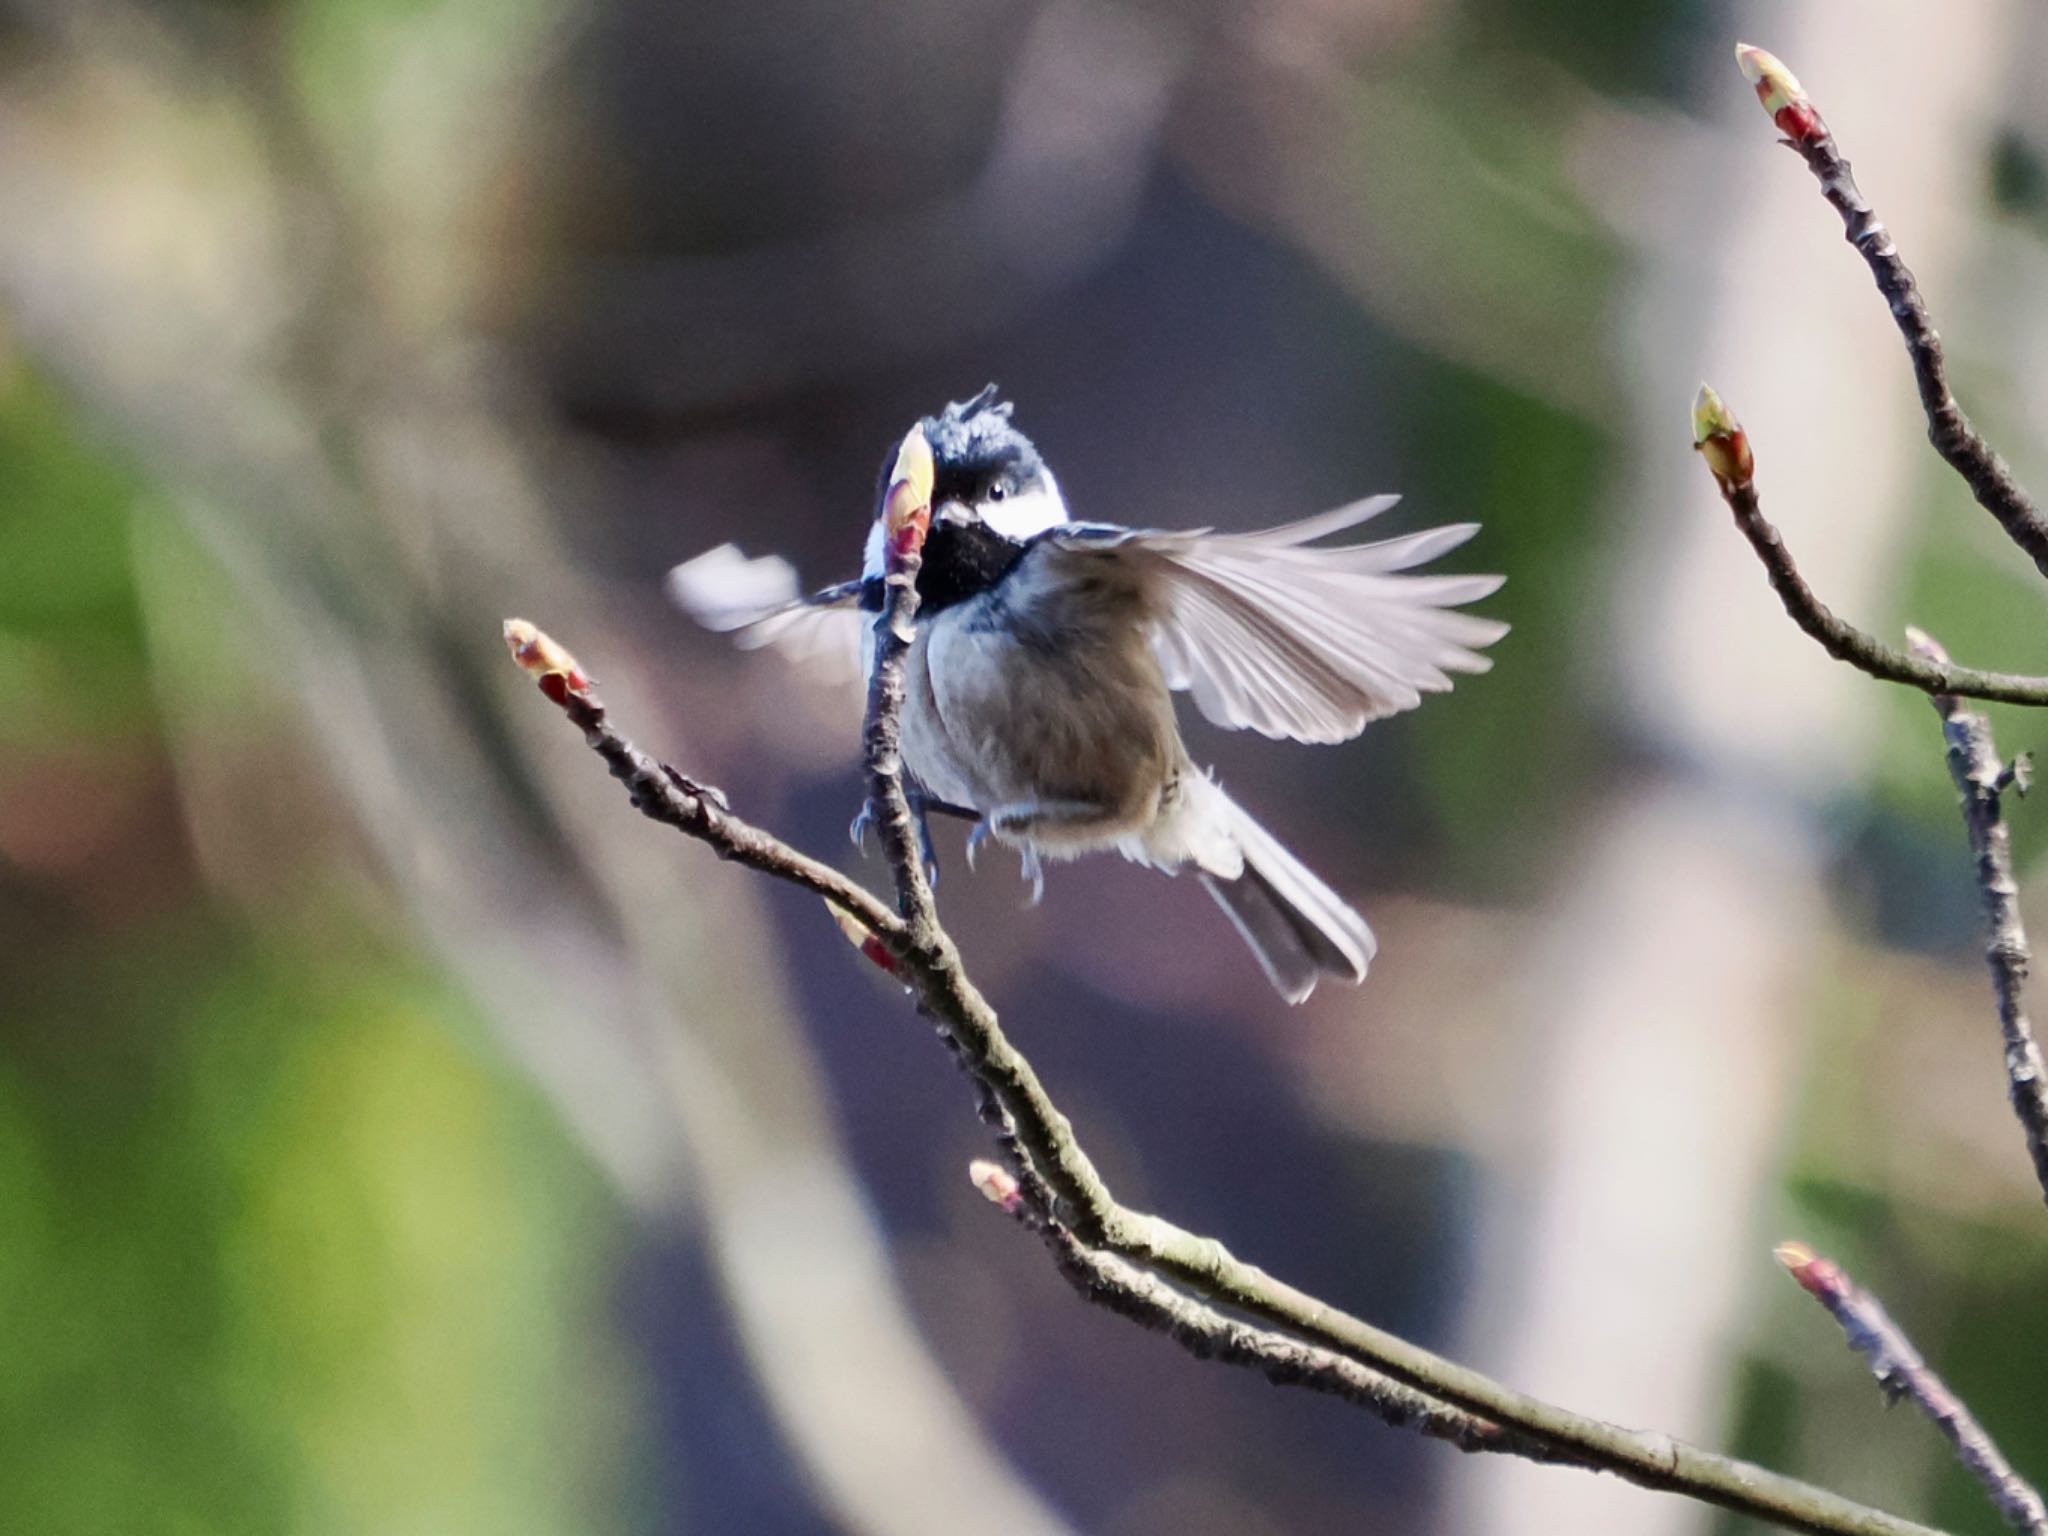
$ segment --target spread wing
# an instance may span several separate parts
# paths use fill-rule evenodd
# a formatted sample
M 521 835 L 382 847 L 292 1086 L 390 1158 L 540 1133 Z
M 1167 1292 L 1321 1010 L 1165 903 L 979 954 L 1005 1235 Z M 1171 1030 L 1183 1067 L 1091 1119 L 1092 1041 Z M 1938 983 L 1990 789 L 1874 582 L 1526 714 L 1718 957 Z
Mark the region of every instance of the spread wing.
M 772 647 L 824 684 L 860 684 L 866 673 L 863 646 L 867 619 L 860 607 L 863 583 L 856 579 L 801 597 L 794 568 L 779 555 L 748 559 L 732 544 L 723 544 L 671 569 L 665 582 L 670 599 L 709 630 L 736 633 L 737 643 L 744 649 Z
M 1491 661 L 1477 652 L 1507 633 L 1506 624 L 1455 610 L 1494 592 L 1505 578 L 1492 575 L 1415 575 L 1412 570 L 1459 546 L 1477 531 L 1476 523 L 1447 526 L 1366 544 L 1315 547 L 1314 541 L 1355 526 L 1393 505 L 1398 498 L 1382 495 L 1278 528 L 1241 534 L 1139 531 L 1080 524 L 1042 536 L 1062 560 L 1112 559 L 1135 567 L 1153 610 L 1153 643 L 1170 687 L 1189 692 L 1201 714 L 1225 727 L 1307 742 L 1338 742 L 1356 735 L 1372 720 L 1415 707 L 1424 693 L 1449 690 L 1453 673 L 1483 673 Z

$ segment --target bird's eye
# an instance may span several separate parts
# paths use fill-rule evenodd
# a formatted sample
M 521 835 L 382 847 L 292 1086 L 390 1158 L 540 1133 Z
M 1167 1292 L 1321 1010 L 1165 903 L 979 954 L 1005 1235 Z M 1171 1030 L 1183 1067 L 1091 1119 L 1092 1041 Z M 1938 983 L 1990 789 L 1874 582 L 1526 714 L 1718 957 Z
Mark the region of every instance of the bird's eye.
M 1009 487 L 1004 481 L 996 481 L 990 485 L 987 491 L 987 499 L 992 502 L 998 502 L 1004 500 L 1009 492 Z

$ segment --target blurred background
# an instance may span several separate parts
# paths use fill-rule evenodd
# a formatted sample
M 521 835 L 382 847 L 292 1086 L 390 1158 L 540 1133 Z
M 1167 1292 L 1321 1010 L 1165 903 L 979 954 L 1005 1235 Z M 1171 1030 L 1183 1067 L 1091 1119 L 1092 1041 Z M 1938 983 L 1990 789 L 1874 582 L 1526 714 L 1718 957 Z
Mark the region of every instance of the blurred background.
M 1962 833 L 1927 703 L 1832 665 L 1783 618 L 1688 447 L 1692 388 L 1711 377 L 1751 430 L 1765 501 L 1829 602 L 1886 635 L 1910 617 L 1972 663 L 2048 670 L 2040 582 L 1930 454 L 1884 305 L 1730 62 L 1738 36 L 1778 50 L 1806 80 L 1930 292 L 1969 405 L 2025 478 L 2048 484 L 2048 14 L 2019 0 L 1508 4 L 1508 0 L 907 0 L 675 6 L 636 0 L 0 0 L 0 1405 L 0 1525 L 38 1533 L 810 1533 L 1161 1536 L 1733 1530 L 1737 1522 L 1608 1480 L 1454 1452 L 1215 1365 L 1083 1305 L 965 1177 L 988 1144 L 946 1053 L 819 909 L 647 825 L 502 654 L 500 619 L 536 619 L 583 657 L 629 731 L 767 824 L 852 869 L 856 703 L 690 628 L 660 598 L 666 567 L 720 540 L 785 551 L 820 584 L 855 566 L 876 463 L 914 417 L 998 380 L 1086 517 L 1248 528 L 1398 488 L 1393 530 L 1481 519 L 1461 568 L 1506 571 L 1496 671 L 1334 750 L 1188 731 L 1231 787 L 1371 915 L 1384 946 L 1370 984 L 1285 1011 L 1197 887 L 1102 860 L 1057 870 L 1037 911 L 1000 854 L 971 877 L 947 828 L 945 907 L 973 966 L 1117 1187 L 1339 1304 L 1578 1409 L 1719 1445 L 1960 1532 L 1999 1529 L 1924 1424 L 1896 1413 L 1768 1257 L 1773 1240 L 1805 1237 L 1875 1286 L 2023 1466 L 2048 1475 L 2048 1230 L 2008 1111 Z M 2008 752 L 2041 740 L 2040 715 L 1999 715 Z M 2013 808 L 2031 881 L 2048 822 Z

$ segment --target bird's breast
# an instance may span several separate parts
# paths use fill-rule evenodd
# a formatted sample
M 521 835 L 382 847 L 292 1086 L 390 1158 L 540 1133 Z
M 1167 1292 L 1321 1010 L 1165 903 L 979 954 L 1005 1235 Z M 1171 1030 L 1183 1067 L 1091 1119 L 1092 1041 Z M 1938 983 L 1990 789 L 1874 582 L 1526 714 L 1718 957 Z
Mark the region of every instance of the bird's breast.
M 934 793 L 977 809 L 1037 800 L 1062 800 L 1131 808 L 1149 807 L 1184 757 L 1167 689 L 1146 635 L 1136 625 L 1102 622 L 1053 627 L 1031 622 L 1029 591 L 1013 580 L 953 606 L 920 630 L 920 677 L 907 709 L 904 747 L 907 766 Z

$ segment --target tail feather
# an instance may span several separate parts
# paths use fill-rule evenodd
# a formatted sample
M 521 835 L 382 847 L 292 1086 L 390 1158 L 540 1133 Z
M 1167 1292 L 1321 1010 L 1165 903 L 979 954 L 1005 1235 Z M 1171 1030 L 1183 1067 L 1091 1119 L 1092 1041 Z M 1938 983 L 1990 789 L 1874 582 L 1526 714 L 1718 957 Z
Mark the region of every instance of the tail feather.
M 1363 981 L 1378 946 L 1366 920 L 1233 802 L 1229 802 L 1232 837 L 1244 855 L 1242 873 L 1233 878 L 1220 873 L 1204 873 L 1201 880 L 1248 943 L 1273 986 L 1291 1003 L 1304 1002 L 1324 973 L 1355 983 Z

